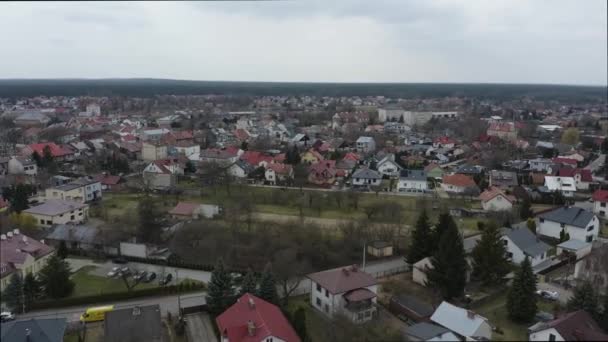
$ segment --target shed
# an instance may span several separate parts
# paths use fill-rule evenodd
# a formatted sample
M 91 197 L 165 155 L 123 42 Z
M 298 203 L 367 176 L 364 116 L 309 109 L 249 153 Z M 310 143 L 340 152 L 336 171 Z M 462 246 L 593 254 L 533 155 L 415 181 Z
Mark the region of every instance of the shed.
M 434 309 L 432 305 L 418 299 L 418 298 L 408 295 L 399 295 L 391 297 L 389 304 L 389 310 L 398 317 L 409 324 L 430 321 L 430 318 L 434 311 Z
M 393 245 L 391 242 L 376 240 L 367 245 L 367 253 L 370 255 L 381 258 L 381 257 L 385 257 L 392 256 L 393 254 Z
M 592 244 L 579 240 L 575 239 L 571 239 L 557 245 L 557 250 L 556 255 L 560 255 L 565 252 L 568 252 L 576 255 L 576 261 L 591 253 Z

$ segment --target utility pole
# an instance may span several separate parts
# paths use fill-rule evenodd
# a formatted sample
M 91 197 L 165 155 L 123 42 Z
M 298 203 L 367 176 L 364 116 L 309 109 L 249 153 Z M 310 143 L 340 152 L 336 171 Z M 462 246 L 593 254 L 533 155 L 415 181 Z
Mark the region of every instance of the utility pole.
M 177 291 L 178 309 L 178 315 L 180 318 L 180 320 L 182 316 L 181 313 L 181 304 L 180 291 L 179 284 L 178 271 L 180 271 L 176 268 L 175 270 L 176 274 L 176 281 Z

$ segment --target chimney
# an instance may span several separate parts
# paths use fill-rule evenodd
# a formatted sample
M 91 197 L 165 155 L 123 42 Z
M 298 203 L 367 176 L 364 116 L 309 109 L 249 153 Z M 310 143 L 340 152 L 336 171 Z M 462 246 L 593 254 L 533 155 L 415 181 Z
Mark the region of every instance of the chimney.
M 41 238 L 40 243 L 45 244 L 45 240 L 43 238 L 42 240 Z
M 14 229 L 13 232 L 14 235 L 19 235 L 20 233 L 19 229 Z
M 358 265 L 354 264 L 351 268 L 352 272 L 357 272 L 358 270 Z
M 8 237 L 4 234 L 1 234 L 0 236 L 0 240 L 6 240 L 7 238 Z
M 342 272 L 347 276 L 349 276 L 350 273 L 348 269 L 344 268 L 343 267 Z
M 476 315 L 473 311 L 467 310 L 467 317 L 470 319 L 474 319 Z
M 255 323 L 251 320 L 250 319 L 247 323 L 247 325 L 248 335 L 251 337 L 255 336 L 256 332 L 256 328 Z
M 253 310 L 254 308 L 255 310 L 255 303 L 253 299 L 254 298 L 249 297 L 248 302 L 249 308 Z
M 136 306 L 135 306 L 132 311 L 132 315 L 134 316 L 138 316 L 141 315 L 141 311 L 140 307 Z
M 10 240 L 11 238 L 12 240 L 13 234 L 12 232 L 8 232 L 7 234 L 7 238 Z
M 22 238 L 23 243 L 28 244 L 28 240 L 27 236 L 23 235 Z

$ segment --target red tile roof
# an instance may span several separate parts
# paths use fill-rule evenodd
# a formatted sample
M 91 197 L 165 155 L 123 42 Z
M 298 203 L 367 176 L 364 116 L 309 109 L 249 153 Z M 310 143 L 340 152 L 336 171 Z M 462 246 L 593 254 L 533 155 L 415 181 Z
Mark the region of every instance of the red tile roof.
M 575 175 L 580 174 L 581 178 L 581 181 L 586 182 L 591 182 L 593 181 L 592 176 L 592 174 L 590 170 L 578 168 L 571 168 L 567 167 L 565 168 L 560 168 L 558 175 L 561 177 L 575 177 Z
M 556 163 L 563 164 L 567 164 L 575 166 L 577 165 L 577 161 L 574 159 L 559 157 L 557 157 L 552 159 L 552 162 L 558 164 Z
M 516 200 L 514 196 L 506 195 L 503 191 L 498 188 L 494 187 L 490 187 L 480 194 L 479 198 L 482 202 L 486 202 L 489 201 L 495 197 L 501 195 L 507 200 L 513 204 Z
M 292 169 L 291 165 L 284 164 L 280 163 L 271 163 L 266 166 L 266 169 L 270 169 L 274 171 L 275 173 L 280 174 L 290 174 Z
M 442 136 L 434 139 L 434 143 L 445 145 L 448 144 L 455 144 L 455 141 L 450 138 L 446 136 Z
M 246 130 L 242 129 L 236 129 L 233 133 L 238 140 L 244 141 L 250 138 L 250 136 L 248 132 Z
M 476 186 L 476 184 L 474 180 L 470 177 L 462 174 L 455 174 L 453 175 L 444 175 L 443 178 L 443 183 L 445 184 L 449 184 L 460 187 L 471 187 Z
M 505 122 L 503 123 L 493 123 L 489 126 L 488 131 L 496 131 L 507 132 L 511 132 L 515 130 L 515 126 L 511 123 L 509 122 Z
M 343 160 L 349 160 L 358 161 L 360 160 L 360 156 L 355 153 L 349 152 L 343 158 Z
M 216 318 L 216 323 L 219 329 L 219 333 L 226 337 L 229 342 L 254 342 L 265 341 L 267 337 L 273 336 L 287 342 L 300 342 L 300 339 L 278 307 L 266 301 L 248 293 L 246 293 L 237 300 L 238 301 Z M 254 326 L 253 336 L 249 336 L 248 323 Z
M 333 294 L 338 294 L 367 287 L 372 286 L 377 284 L 377 280 L 370 274 L 360 270 L 354 266 L 353 267 L 341 268 L 309 274 L 307 277 Z
M 28 146 L 32 151 L 32 152 L 36 152 L 41 156 L 43 156 L 44 150 L 46 146 L 48 146 L 53 157 L 61 157 L 67 155 L 73 154 L 72 150 L 68 150 L 59 146 L 54 143 L 39 143 L 37 144 L 32 144 Z
M 179 202 L 170 212 L 169 210 L 169 214 L 176 215 L 188 216 L 192 216 L 194 212 L 200 205 L 199 203 L 183 202 Z
M 593 194 L 592 198 L 594 202 L 595 201 L 604 202 L 608 202 L 608 190 L 596 190 Z
M 344 296 L 344 298 L 348 300 L 350 302 L 356 302 L 374 298 L 378 295 L 371 291 L 366 288 L 360 288 L 362 289 L 357 289 L 347 292 Z

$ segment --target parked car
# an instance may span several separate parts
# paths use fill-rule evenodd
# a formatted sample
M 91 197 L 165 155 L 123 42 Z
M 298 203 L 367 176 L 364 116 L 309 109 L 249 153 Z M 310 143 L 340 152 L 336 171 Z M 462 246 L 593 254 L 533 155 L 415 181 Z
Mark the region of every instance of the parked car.
M 113 263 L 118 264 L 125 264 L 129 262 L 125 259 L 126 258 L 121 257 L 117 257 L 112 260 Z
M 15 319 L 15 317 L 13 313 L 6 311 L 8 312 L 1 312 L 0 315 L 0 321 L 2 322 L 6 322 L 11 321 Z
M 131 271 L 128 266 L 127 268 L 126 266 L 121 268 L 120 269 L 120 273 L 123 275 L 127 276 L 131 274 Z
M 162 286 L 169 284 L 171 282 L 172 278 L 173 277 L 171 273 L 168 273 L 165 277 L 160 279 L 159 284 Z
M 535 292 L 537 293 L 536 294 L 542 298 L 553 301 L 558 300 L 559 296 L 559 294 L 557 291 L 539 290 Z
M 156 279 L 156 273 L 154 272 L 149 272 L 143 279 L 144 282 L 148 283 Z
M 133 276 L 133 279 L 137 281 L 141 281 L 145 279 L 147 275 L 147 272 L 145 271 L 138 271 L 140 272 L 136 272 Z
M 113 267 L 107 274 L 108 277 L 115 277 L 119 275 L 120 271 L 120 267 Z

